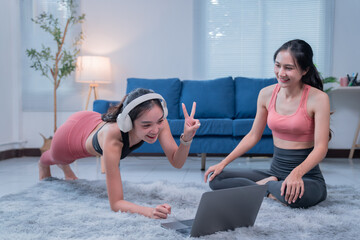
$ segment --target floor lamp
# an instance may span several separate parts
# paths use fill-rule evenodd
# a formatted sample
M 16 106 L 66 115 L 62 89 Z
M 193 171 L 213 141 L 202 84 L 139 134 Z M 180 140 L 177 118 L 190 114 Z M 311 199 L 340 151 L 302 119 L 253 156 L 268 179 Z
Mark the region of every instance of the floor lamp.
M 94 100 L 98 99 L 97 88 L 99 84 L 111 83 L 111 66 L 109 57 L 95 56 L 81 56 L 77 58 L 76 77 L 76 82 L 87 83 L 89 84 L 89 89 L 87 97 L 86 105 L 85 110 L 89 109 L 88 108 L 90 98 L 92 91 L 94 94 Z
M 89 109 L 88 108 L 90 97 L 92 92 L 94 92 L 94 100 L 98 99 L 97 88 L 99 84 L 107 83 L 111 83 L 111 68 L 110 59 L 106 57 L 98 56 L 81 56 L 77 58 L 76 71 L 76 82 L 87 83 L 89 84 L 89 89 L 87 97 L 86 105 L 85 110 Z M 101 166 L 101 173 L 105 173 L 104 161 L 103 161 L 102 156 L 100 160 Z M 98 157 L 97 160 L 98 163 Z

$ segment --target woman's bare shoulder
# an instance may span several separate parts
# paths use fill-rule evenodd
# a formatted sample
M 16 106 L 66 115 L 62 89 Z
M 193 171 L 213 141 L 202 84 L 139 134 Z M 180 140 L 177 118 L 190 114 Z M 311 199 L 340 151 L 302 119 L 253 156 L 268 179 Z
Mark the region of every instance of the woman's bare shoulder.
M 259 98 L 265 100 L 265 101 L 270 99 L 273 91 L 274 91 L 274 90 L 276 86 L 276 84 L 271 84 L 273 85 L 270 85 L 266 87 L 262 88 L 259 94 Z
M 315 111 L 315 109 L 317 109 L 321 111 L 329 108 L 330 104 L 329 98 L 328 94 L 321 90 L 313 87 L 311 87 L 309 91 L 308 99 L 308 103 L 307 104 L 309 108 Z
M 104 135 L 106 136 L 105 139 L 108 140 L 112 140 L 122 142 L 122 135 L 120 130 L 116 122 L 115 123 L 111 122 L 110 123 L 106 123 L 106 125 L 104 127 Z
M 328 94 L 321 90 L 314 87 L 310 87 L 309 94 L 308 98 L 313 100 L 316 101 L 328 101 L 329 99 Z

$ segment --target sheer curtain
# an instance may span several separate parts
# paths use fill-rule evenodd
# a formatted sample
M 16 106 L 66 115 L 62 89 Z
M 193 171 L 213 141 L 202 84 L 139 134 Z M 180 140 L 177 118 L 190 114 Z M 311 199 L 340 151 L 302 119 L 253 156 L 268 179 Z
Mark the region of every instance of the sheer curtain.
M 282 44 L 289 40 L 298 38 L 306 41 L 312 46 L 314 53 L 314 61 L 321 73 L 325 76 L 331 73 L 332 33 L 333 26 L 334 4 L 333 0 L 217 0 L 197 1 L 195 8 L 201 12 L 195 15 L 196 23 L 195 30 L 197 53 L 202 56 L 195 57 L 196 69 L 201 69 L 195 75 L 208 78 L 213 78 L 227 76 L 262 77 L 273 77 L 273 54 Z
M 26 55 L 26 49 L 33 48 L 40 51 L 42 45 L 51 47 L 53 53 L 56 49 L 56 44 L 49 33 L 45 33 L 38 24 L 31 21 L 31 19 L 37 17 L 43 12 L 48 12 L 59 18 L 61 26 L 65 26 L 67 17 L 69 13 L 67 8 L 57 0 L 21 0 L 20 5 L 21 43 L 22 47 L 21 51 L 22 61 L 22 105 L 23 111 L 48 112 L 53 111 L 53 81 L 49 72 L 50 79 L 42 76 L 40 72 L 30 67 L 32 63 Z M 86 86 L 82 86 L 74 81 L 74 73 L 71 76 L 63 79 L 57 91 L 57 99 L 58 111 L 77 111 L 82 109 L 82 103 L 81 90 Z M 66 48 L 72 44 L 71 37 L 78 29 L 71 28 L 66 38 Z

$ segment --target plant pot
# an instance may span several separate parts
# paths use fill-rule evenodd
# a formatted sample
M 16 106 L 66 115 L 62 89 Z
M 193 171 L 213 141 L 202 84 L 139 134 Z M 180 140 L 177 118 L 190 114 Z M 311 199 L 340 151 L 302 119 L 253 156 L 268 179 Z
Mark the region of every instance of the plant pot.
M 50 149 L 52 138 L 52 136 L 51 136 L 48 138 L 47 138 L 42 134 L 40 132 L 41 137 L 42 136 L 44 142 L 42 146 L 43 147 L 40 147 L 41 154 L 42 154 L 46 151 Z

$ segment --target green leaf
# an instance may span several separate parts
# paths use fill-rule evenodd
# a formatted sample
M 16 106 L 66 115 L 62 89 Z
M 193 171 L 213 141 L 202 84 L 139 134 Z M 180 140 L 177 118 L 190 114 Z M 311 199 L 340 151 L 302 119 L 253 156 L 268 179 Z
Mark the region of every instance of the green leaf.
M 330 76 L 332 77 L 328 77 L 323 79 L 323 83 L 334 83 L 338 82 L 337 78 Z
M 37 17 L 30 19 L 43 30 L 51 35 L 55 44 L 51 46 L 42 46 L 40 50 L 32 49 L 26 49 L 26 55 L 31 59 L 31 68 L 41 72 L 41 74 L 49 79 L 53 77 L 50 70 L 56 71 L 56 56 L 62 57 L 58 63 L 58 72 L 56 73 L 57 79 L 53 79 L 53 83 L 56 85 L 60 85 L 60 80 L 70 75 L 75 69 L 76 58 L 79 53 L 78 45 L 79 47 L 81 44 L 83 39 L 83 33 L 81 32 L 76 36 L 73 37 L 71 47 L 69 50 L 65 49 L 65 41 L 63 44 L 63 39 L 66 40 L 67 33 L 64 34 L 65 26 L 61 26 L 60 20 L 51 13 L 42 12 Z M 72 0 L 59 0 L 59 3 L 70 10 L 71 14 L 65 22 L 69 21 L 71 23 L 69 26 L 68 32 L 70 31 L 70 27 L 77 24 L 82 24 L 85 19 L 85 14 L 78 15 L 76 11 L 77 7 L 76 2 Z

